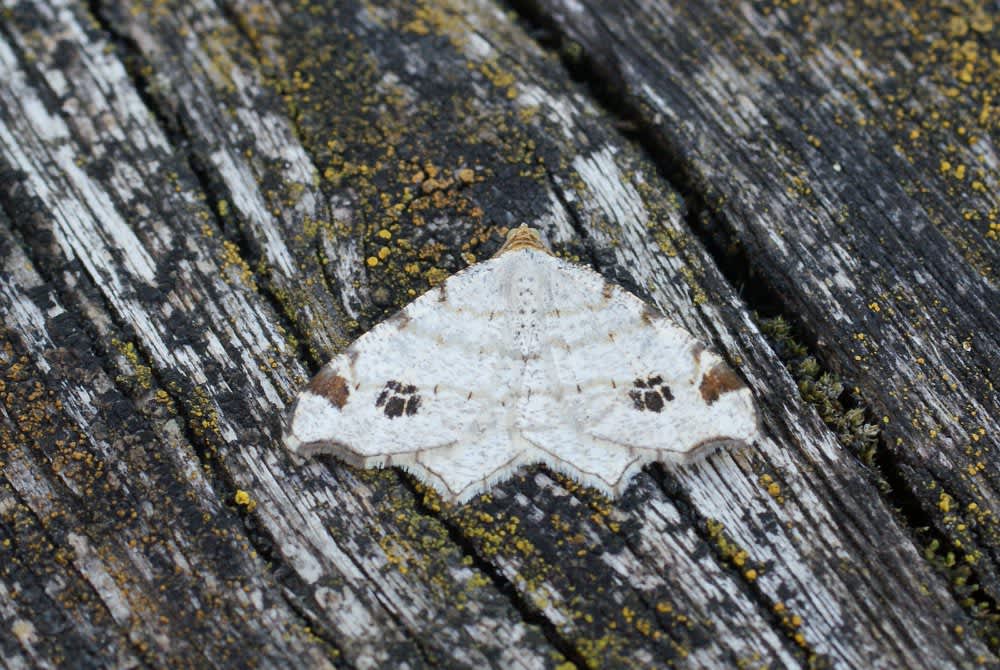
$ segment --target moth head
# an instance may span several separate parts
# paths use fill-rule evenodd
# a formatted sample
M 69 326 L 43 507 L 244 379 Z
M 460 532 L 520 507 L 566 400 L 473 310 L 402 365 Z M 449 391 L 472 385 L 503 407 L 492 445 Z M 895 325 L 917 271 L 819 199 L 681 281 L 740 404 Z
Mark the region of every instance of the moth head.
M 532 249 L 546 253 L 550 253 L 538 230 L 531 228 L 524 224 L 520 226 L 512 229 L 508 232 L 505 243 L 494 255 L 495 258 L 507 252 L 523 249 Z

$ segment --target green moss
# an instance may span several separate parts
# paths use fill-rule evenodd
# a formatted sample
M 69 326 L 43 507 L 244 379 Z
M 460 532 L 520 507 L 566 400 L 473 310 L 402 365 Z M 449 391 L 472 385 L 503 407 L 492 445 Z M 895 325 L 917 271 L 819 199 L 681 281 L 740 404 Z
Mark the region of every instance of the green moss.
M 864 406 L 845 407 L 845 387 L 837 375 L 823 370 L 817 360 L 809 354 L 807 348 L 795 338 L 791 326 L 781 317 L 765 318 L 757 315 L 756 320 L 763 334 L 767 337 L 796 382 L 802 398 L 816 409 L 824 423 L 835 432 L 840 443 L 862 459 L 868 465 L 874 468 L 876 453 L 881 431 L 878 424 L 867 422 Z M 856 405 L 861 403 L 860 394 L 855 390 L 849 390 L 848 395 Z
M 797 382 L 802 399 L 814 406 L 826 425 L 836 432 L 840 442 L 873 468 L 881 431 L 879 425 L 867 422 L 863 405 L 845 409 L 843 401 L 845 387 L 836 375 L 824 370 L 803 344 L 797 340 L 790 325 L 782 317 L 766 318 L 756 316 L 757 323 Z M 937 483 L 931 482 L 928 486 L 936 492 L 937 508 L 943 516 L 941 520 L 949 529 L 950 546 L 944 547 L 940 539 L 931 539 L 924 545 L 923 554 L 932 567 L 946 578 L 958 601 L 975 622 L 974 632 L 994 650 L 1000 649 L 1000 610 L 972 579 L 974 567 L 981 557 L 978 551 L 965 552 L 962 537 L 970 539 L 970 528 L 981 527 L 993 520 L 982 517 L 980 507 L 974 503 L 961 510 L 954 497 L 938 487 Z M 860 404 L 861 398 L 857 391 L 852 389 L 850 395 Z M 926 538 L 926 529 L 918 529 L 918 535 Z M 875 311 L 881 309 L 876 302 L 869 306 Z M 883 480 L 879 484 L 888 491 L 889 484 Z

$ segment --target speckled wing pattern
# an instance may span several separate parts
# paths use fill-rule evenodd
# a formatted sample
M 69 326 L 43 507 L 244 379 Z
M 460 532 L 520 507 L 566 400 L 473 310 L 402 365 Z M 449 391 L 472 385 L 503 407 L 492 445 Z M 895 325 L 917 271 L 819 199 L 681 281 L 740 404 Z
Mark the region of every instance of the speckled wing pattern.
M 356 466 L 401 466 L 438 490 L 446 499 L 462 502 L 509 476 L 521 465 L 539 462 L 613 496 L 621 493 L 632 476 L 648 462 L 686 462 L 727 444 L 750 443 L 758 437 L 757 414 L 750 391 L 721 358 L 631 294 L 588 269 L 567 263 L 548 253 L 535 230 L 517 227 L 497 255 L 454 275 L 364 335 L 323 368 L 297 398 L 289 414 L 283 442 L 295 454 L 331 453 Z

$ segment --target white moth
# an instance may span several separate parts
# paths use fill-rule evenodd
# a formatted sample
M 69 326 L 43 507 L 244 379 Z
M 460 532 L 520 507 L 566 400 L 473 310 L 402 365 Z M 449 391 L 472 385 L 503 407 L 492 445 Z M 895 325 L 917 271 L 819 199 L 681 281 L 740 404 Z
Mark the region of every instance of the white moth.
M 358 467 L 402 467 L 439 491 L 445 499 L 462 502 L 511 475 L 519 466 L 539 462 L 612 496 L 621 493 L 633 475 L 647 462 L 687 462 L 728 444 L 751 443 L 759 433 L 752 393 L 722 359 L 629 292 L 604 280 L 598 273 L 551 256 L 535 230 L 523 226 L 511 231 L 497 255 L 456 274 L 365 334 L 327 364 L 298 396 L 289 415 L 283 442 L 293 454 L 331 453 Z

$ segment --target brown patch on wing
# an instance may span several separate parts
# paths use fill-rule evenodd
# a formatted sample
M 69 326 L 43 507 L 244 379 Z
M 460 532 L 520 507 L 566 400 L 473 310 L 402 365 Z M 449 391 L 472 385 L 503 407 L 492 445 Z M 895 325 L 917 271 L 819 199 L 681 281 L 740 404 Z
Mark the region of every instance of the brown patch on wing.
M 329 400 L 332 404 L 338 408 L 342 408 L 346 403 L 349 396 L 349 388 L 344 378 L 330 371 L 320 371 L 310 382 L 306 389 L 310 392 L 323 397 Z
M 719 363 L 704 375 L 699 389 L 702 397 L 709 405 L 713 404 L 719 397 L 725 393 L 742 389 L 745 385 L 737 374 L 724 363 Z

